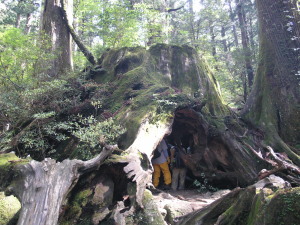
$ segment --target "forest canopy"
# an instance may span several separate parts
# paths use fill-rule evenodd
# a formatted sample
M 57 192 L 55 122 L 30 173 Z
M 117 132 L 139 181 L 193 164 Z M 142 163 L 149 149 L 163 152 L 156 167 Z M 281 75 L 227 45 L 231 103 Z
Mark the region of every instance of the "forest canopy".
M 230 0 L 198 1 L 191 0 L 187 1 L 114 1 L 74 0 L 72 16 L 73 20 L 72 25 L 84 44 L 98 57 L 108 48 L 142 46 L 149 46 L 155 43 L 165 43 L 179 45 L 187 44 L 198 49 L 200 54 L 205 56 L 219 83 L 226 101 L 232 106 L 241 107 L 247 98 L 254 77 L 248 79 L 249 70 L 255 71 L 257 64 L 258 42 L 258 32 L 256 12 L 254 1 L 234 1 Z M 26 39 L 29 35 L 39 41 L 39 28 L 41 24 L 41 14 L 44 2 L 27 0 L 20 1 L 6 0 L 0 4 L 0 20 L 2 35 L 9 29 L 16 28 L 21 31 L 13 30 L 9 32 L 20 32 Z M 72 45 L 75 70 L 81 70 L 87 62 L 76 45 Z M 4 54 L 8 53 L 11 43 L 6 43 L 7 48 Z M 23 42 L 22 47 L 31 46 Z M 2 57 L 5 64 L 5 54 Z

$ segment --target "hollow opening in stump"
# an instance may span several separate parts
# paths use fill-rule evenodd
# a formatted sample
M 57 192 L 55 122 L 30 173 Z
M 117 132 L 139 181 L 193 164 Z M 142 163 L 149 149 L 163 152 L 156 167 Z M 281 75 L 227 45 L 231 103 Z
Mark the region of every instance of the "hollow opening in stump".
M 210 127 L 195 110 L 188 108 L 176 110 L 174 120 L 172 127 L 172 131 L 168 137 L 166 137 L 166 141 L 170 144 L 185 149 L 185 150 L 189 149 L 186 154 L 182 156 L 184 162 L 188 170 L 187 174 L 186 185 L 187 188 L 195 187 L 194 182 L 204 184 L 215 189 L 233 188 L 239 185 L 238 183 L 233 161 L 227 146 L 223 142 L 219 136 L 214 134 L 214 131 Z

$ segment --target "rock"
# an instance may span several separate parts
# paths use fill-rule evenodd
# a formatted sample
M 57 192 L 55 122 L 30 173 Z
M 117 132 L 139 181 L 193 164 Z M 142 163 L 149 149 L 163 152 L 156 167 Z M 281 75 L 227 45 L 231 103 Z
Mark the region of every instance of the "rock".
M 110 210 L 106 207 L 104 207 L 100 209 L 95 212 L 94 213 L 93 218 L 92 216 L 92 221 L 94 225 L 100 224 L 98 223 L 103 220 L 110 212 Z
M 113 197 L 114 185 L 113 181 L 109 178 L 105 176 L 104 178 L 104 176 L 100 178 L 96 186 L 95 185 L 94 194 L 92 200 L 92 204 L 95 205 L 108 205 L 112 203 Z
M 108 208 L 108 206 L 112 204 L 114 188 L 114 184 L 112 180 L 106 176 L 102 176 L 98 181 L 98 182 L 94 190 L 94 194 L 91 203 L 98 208 L 94 213 L 92 219 L 93 224 L 97 225 L 101 221 L 111 212 Z
M 144 213 L 142 214 L 142 218 L 143 224 L 154 225 L 164 225 L 166 224 L 164 220 L 164 218 L 160 212 L 160 211 L 157 206 L 153 200 L 153 198 L 152 194 L 149 190 L 145 190 L 144 193 L 143 206 L 144 204 Z
M 258 189 L 263 189 L 265 187 L 275 187 L 277 189 L 282 188 L 286 188 L 292 186 L 286 181 L 285 181 L 281 178 L 272 174 L 272 175 L 269 176 L 259 181 L 252 186 L 254 186 Z

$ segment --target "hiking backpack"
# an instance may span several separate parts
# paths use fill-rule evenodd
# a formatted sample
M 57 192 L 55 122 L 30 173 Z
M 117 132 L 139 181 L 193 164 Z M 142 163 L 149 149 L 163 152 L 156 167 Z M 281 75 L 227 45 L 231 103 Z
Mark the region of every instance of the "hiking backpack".
M 185 165 L 181 157 L 181 154 L 185 154 L 183 152 L 182 153 L 178 147 L 175 147 L 174 159 L 175 161 L 173 164 L 174 168 L 185 168 Z
M 159 158 L 161 155 L 161 153 L 158 149 L 157 147 L 154 152 L 153 159 Z

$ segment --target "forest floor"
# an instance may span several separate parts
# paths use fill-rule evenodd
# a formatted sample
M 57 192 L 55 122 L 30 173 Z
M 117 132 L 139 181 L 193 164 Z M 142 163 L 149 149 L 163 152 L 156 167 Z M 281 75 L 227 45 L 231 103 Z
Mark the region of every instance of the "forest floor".
M 194 211 L 201 209 L 230 192 L 230 190 L 220 190 L 216 192 L 200 192 L 196 189 L 187 189 L 185 190 L 179 190 L 175 191 L 171 190 L 165 191 L 160 191 L 153 193 L 153 197 L 155 202 L 158 206 L 159 210 L 163 213 L 167 213 L 166 210 L 170 210 L 174 215 L 172 215 L 173 218 L 186 215 Z

